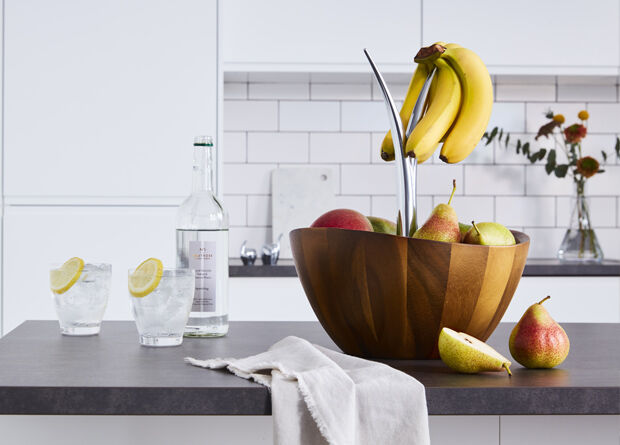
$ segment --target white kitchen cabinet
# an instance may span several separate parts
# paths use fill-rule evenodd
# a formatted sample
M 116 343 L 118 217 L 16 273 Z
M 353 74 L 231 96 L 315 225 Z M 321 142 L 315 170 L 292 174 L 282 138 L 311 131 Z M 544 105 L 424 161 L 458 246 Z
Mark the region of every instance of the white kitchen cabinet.
M 616 0 L 594 0 L 586 4 L 578 0 L 570 0 L 559 2 L 552 0 L 525 0 L 517 2 L 499 2 L 492 0 L 475 0 L 471 1 L 449 0 L 440 2 L 423 0 L 423 42 L 428 43 L 440 40 L 459 43 L 477 52 L 493 74 L 580 74 L 617 75 L 620 62 L 620 3 Z
M 545 306 L 555 320 L 559 322 L 620 323 L 620 277 L 522 277 L 516 292 L 501 322 L 517 322 L 529 306 L 548 295 L 552 296 L 551 300 L 545 302 Z M 253 321 L 317 321 L 298 278 L 261 278 L 230 278 L 230 316 L 232 320 Z
M 61 196 L 63 203 L 101 197 L 126 198 L 183 196 L 189 191 L 193 135 L 201 134 L 218 135 L 218 0 L 187 0 L 179 1 L 126 0 L 90 1 L 5 0 L 4 136 L 5 192 L 10 203 L 47 202 Z
M 358 71 L 369 72 L 368 63 L 362 51 L 366 47 L 383 71 L 401 70 L 409 71 L 413 64 L 413 57 L 420 46 L 421 30 L 420 26 L 421 8 L 420 0 L 386 0 L 379 2 L 368 0 L 318 1 L 284 0 L 268 0 L 259 2 L 252 0 L 226 0 L 223 5 L 223 51 L 224 69 L 228 71 Z
M 127 288 L 128 270 L 150 256 L 160 258 L 166 266 L 175 266 L 175 207 L 64 207 L 10 206 L 5 210 L 3 256 L 4 272 L 3 293 L 3 333 L 5 334 L 27 319 L 56 319 L 49 284 L 49 269 L 52 264 L 61 263 L 72 256 L 79 256 L 87 262 L 104 262 L 112 264 L 112 289 L 104 319 L 119 320 L 132 319 Z

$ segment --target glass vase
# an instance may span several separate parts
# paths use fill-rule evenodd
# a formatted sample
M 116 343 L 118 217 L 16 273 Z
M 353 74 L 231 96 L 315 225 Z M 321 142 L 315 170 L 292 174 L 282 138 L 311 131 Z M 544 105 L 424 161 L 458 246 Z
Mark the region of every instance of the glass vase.
M 558 251 L 557 256 L 560 261 L 565 262 L 601 262 L 603 258 L 603 253 L 595 233 L 592 227 L 589 210 L 588 199 L 585 195 L 585 179 L 575 180 L 576 190 L 575 196 L 572 200 L 572 210 L 570 223 Z

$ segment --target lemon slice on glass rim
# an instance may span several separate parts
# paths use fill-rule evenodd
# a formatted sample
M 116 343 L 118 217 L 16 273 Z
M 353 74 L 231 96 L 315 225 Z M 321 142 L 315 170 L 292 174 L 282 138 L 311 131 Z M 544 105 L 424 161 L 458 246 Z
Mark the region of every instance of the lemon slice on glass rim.
M 68 290 L 77 282 L 84 268 L 84 260 L 78 257 L 73 257 L 66 261 L 63 265 L 56 269 L 50 270 L 50 287 L 52 291 L 57 294 L 62 294 Z
M 140 298 L 147 295 L 157 288 L 160 282 L 163 272 L 163 265 L 160 259 L 154 258 L 149 258 L 141 263 L 129 276 L 128 281 L 128 289 L 132 296 Z

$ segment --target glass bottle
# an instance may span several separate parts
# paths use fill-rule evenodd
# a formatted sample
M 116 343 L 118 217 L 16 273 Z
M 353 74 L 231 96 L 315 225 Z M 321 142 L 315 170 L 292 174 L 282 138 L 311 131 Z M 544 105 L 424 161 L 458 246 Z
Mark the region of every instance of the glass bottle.
M 228 328 L 228 216 L 221 203 L 214 194 L 215 179 L 213 161 L 215 157 L 212 138 L 208 136 L 198 136 L 194 138 L 193 169 L 193 185 L 192 192 L 183 202 L 178 209 L 176 234 L 177 268 L 194 268 L 196 275 L 194 299 L 188 322 L 184 333 L 185 337 L 217 337 L 227 335 Z
M 603 252 L 591 224 L 588 201 L 585 195 L 585 179 L 575 179 L 576 191 L 576 196 L 572 199 L 573 207 L 570 224 L 566 232 L 557 254 L 559 260 L 565 262 L 601 262 L 603 259 Z

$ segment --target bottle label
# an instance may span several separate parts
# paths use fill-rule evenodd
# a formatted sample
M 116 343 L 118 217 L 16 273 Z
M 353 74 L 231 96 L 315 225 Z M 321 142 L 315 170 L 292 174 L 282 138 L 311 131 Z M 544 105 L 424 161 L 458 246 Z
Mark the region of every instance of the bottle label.
M 195 290 L 192 308 L 192 312 L 216 312 L 216 242 L 210 241 L 189 241 L 189 268 L 195 270 Z

